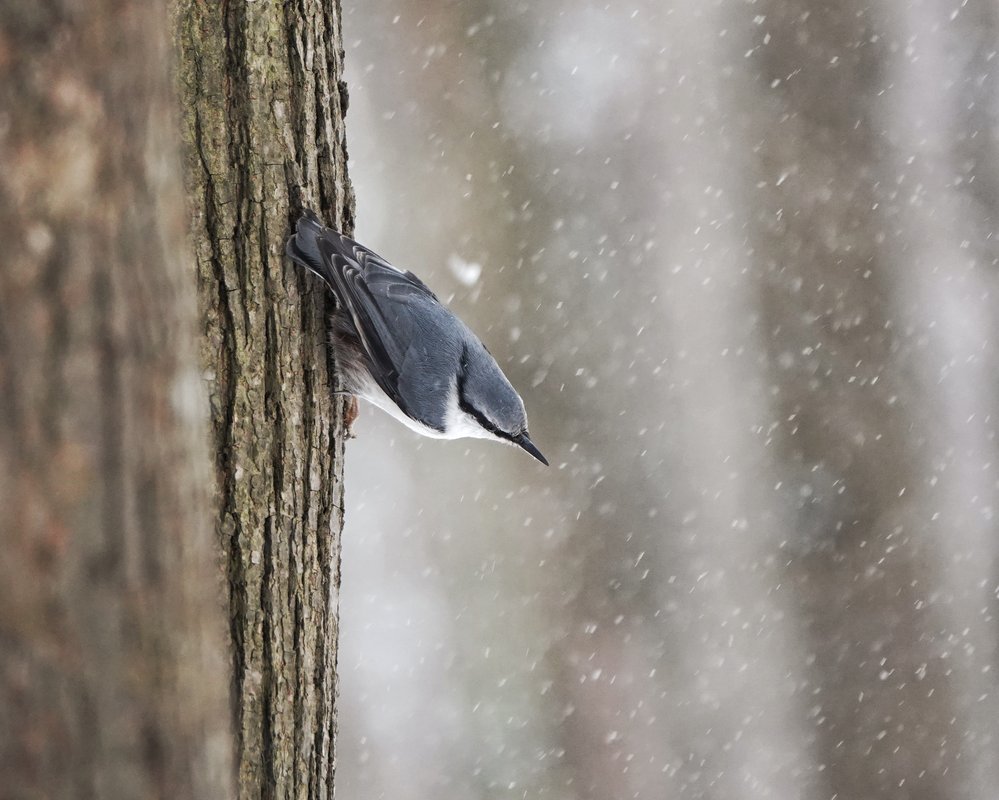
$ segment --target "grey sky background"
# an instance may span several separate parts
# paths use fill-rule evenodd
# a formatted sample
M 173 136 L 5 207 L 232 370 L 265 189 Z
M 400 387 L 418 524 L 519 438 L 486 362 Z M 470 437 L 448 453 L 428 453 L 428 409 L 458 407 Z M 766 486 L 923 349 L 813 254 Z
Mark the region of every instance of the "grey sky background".
M 347 126 L 360 241 L 422 278 L 478 332 L 526 399 L 533 438 L 553 464 L 547 471 L 521 452 L 487 442 L 423 440 L 366 406 L 348 448 L 347 524 L 344 540 L 338 793 L 359 799 L 576 798 L 989 798 L 996 787 L 996 397 L 999 378 L 995 331 L 997 169 L 996 10 L 987 4 L 948 2 L 633 2 L 375 0 L 343 9 L 351 103 Z

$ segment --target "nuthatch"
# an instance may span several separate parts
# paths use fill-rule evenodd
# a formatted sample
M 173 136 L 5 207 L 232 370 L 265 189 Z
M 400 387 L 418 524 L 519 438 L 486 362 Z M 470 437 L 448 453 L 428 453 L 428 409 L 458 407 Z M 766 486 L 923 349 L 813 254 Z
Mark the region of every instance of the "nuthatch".
M 367 400 L 418 433 L 434 438 L 453 439 L 465 437 L 486 438 L 517 445 L 547 466 L 548 462 L 529 438 L 525 405 L 487 349 L 470 329 L 438 300 L 428 287 L 411 272 L 399 270 L 378 255 L 323 224 L 312 210 L 305 210 L 285 249 L 291 260 L 319 275 L 338 299 L 332 327 L 332 342 L 345 391 Z

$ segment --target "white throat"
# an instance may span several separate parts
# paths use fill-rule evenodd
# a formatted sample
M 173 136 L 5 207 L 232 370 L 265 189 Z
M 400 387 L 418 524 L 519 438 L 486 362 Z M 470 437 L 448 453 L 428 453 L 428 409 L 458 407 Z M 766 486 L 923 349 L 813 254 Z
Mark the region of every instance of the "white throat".
M 483 438 L 506 443 L 504 440 L 483 428 L 473 417 L 461 409 L 458 401 L 457 382 L 453 381 L 448 393 L 445 420 L 445 431 L 441 432 L 412 419 L 397 406 L 373 380 L 369 380 L 357 394 L 418 434 L 431 438 L 452 440 L 462 438 Z

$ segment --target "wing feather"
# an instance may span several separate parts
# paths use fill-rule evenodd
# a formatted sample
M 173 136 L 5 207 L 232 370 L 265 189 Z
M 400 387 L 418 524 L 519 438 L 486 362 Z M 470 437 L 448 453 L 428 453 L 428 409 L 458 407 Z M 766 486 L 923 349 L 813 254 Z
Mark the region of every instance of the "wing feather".
M 414 352 L 413 341 L 434 344 L 436 330 L 425 330 L 425 321 L 447 312 L 430 289 L 411 272 L 399 270 L 380 256 L 349 238 L 320 224 L 316 217 L 306 215 L 299 220 L 296 234 L 290 238 L 286 249 L 289 256 L 321 277 L 338 297 L 351 320 L 370 364 L 370 373 L 380 387 L 407 415 L 436 427 L 443 422 L 432 418 L 421 392 L 415 391 L 413 371 L 421 371 L 427 360 L 447 355 L 443 353 Z

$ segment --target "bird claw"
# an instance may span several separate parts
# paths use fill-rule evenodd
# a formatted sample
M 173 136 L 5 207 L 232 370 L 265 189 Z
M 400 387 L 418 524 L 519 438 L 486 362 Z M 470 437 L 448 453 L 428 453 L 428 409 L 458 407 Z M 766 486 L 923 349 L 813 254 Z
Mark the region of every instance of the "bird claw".
M 345 431 L 347 439 L 351 439 L 356 438 L 356 434 L 353 429 L 353 425 L 359 415 L 359 405 L 358 398 L 352 395 L 347 402 L 344 413 Z

